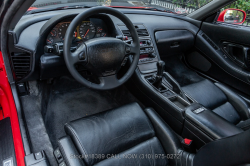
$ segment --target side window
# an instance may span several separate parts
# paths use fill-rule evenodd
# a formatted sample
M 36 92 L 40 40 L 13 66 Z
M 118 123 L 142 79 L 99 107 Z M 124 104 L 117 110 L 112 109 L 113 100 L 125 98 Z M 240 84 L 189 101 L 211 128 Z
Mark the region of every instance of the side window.
M 218 18 L 217 22 L 221 22 L 226 23 L 240 25 L 246 26 L 250 26 L 250 0 L 238 0 L 221 9 L 221 12 Z

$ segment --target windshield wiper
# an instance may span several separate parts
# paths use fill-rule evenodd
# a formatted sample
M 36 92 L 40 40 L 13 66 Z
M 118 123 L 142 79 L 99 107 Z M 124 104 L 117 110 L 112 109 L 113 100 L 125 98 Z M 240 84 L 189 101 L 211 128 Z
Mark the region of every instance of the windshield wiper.
M 69 6 L 57 7 L 43 8 L 39 8 L 27 11 L 26 12 L 24 15 L 26 15 L 38 13 L 51 11 L 60 10 L 74 9 L 89 8 L 97 6 L 98 5 L 92 5 L 94 6 L 88 5 L 72 5 L 74 6 Z

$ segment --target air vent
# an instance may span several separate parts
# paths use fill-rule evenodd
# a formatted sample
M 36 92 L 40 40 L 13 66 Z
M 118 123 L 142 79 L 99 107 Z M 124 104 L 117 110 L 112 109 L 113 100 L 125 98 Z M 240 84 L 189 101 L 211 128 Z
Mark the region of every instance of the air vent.
M 202 36 L 214 49 L 218 50 L 218 48 L 208 36 L 204 34 L 202 34 Z
M 129 31 L 130 30 L 122 30 L 123 35 L 129 37 L 131 37 L 131 35 Z
M 26 53 L 12 53 L 11 56 L 12 63 L 12 67 L 14 71 L 15 75 L 15 78 L 19 80 L 25 77 L 30 72 L 31 68 L 31 58 L 30 54 Z
M 149 36 L 149 33 L 148 32 L 143 25 L 135 25 L 135 27 L 139 37 L 144 36 Z M 126 26 L 120 26 L 120 30 L 121 29 L 124 36 L 126 36 L 131 37 L 130 31 L 128 30 Z
M 137 29 L 137 32 L 139 37 L 142 36 L 149 36 L 149 35 L 146 29 Z

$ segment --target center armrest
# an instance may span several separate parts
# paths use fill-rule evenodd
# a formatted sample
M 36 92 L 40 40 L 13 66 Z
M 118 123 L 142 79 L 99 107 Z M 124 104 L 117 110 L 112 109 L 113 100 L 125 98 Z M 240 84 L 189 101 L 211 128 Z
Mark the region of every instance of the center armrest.
M 212 111 L 208 109 L 197 103 L 196 103 L 187 107 L 185 113 L 185 119 L 195 127 L 205 134 L 213 140 L 231 136 L 243 132 L 243 130 L 230 123 Z

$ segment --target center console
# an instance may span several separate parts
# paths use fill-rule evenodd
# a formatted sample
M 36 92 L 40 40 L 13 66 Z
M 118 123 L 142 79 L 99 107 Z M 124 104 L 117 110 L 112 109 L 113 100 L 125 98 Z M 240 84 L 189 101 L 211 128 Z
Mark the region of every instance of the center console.
M 157 111 L 172 128 L 180 135 L 184 138 L 187 138 L 193 140 L 193 149 L 198 149 L 207 143 L 212 141 L 237 134 L 243 132 L 243 130 L 230 123 L 215 113 L 198 103 L 189 96 L 183 92 L 177 81 L 168 73 L 164 71 L 164 62 L 160 60 L 156 63 L 156 72 L 143 73 L 138 69 L 134 78 L 137 77 L 137 81 L 141 82 L 140 84 L 136 83 L 139 90 L 145 95 L 146 101 L 149 105 L 156 109 Z M 192 150 L 193 153 L 195 150 Z
M 178 134 L 185 138 L 192 139 L 195 145 L 195 149 L 198 149 L 208 142 L 218 139 L 234 135 L 243 131 L 241 129 L 231 124 L 210 110 L 201 105 L 184 92 L 178 83 L 169 73 L 165 71 L 165 63 L 160 60 L 154 37 L 146 36 L 139 36 L 140 42 L 140 59 L 136 70 L 129 84 L 133 89 L 134 95 L 136 96 L 144 103 L 148 106 L 155 108 L 160 115 L 174 130 Z

